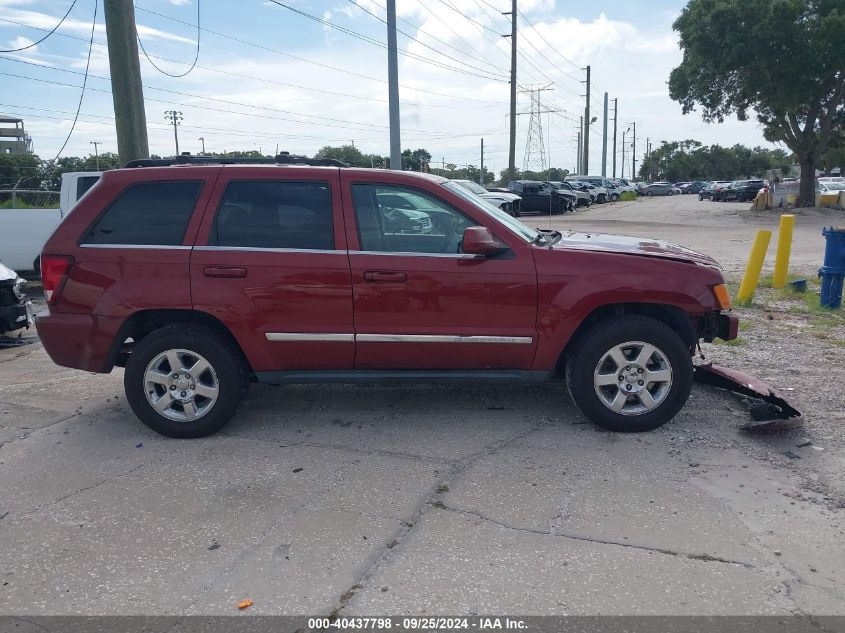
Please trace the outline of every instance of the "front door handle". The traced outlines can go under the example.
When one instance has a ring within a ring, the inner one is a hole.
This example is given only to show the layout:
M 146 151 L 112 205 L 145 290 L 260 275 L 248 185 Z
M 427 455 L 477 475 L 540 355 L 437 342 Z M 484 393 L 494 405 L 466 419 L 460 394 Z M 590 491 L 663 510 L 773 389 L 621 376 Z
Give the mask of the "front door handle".
M 243 278 L 247 276 L 247 269 L 243 267 L 225 266 L 207 266 L 202 270 L 205 277 L 228 278 Z
M 383 271 L 368 271 L 364 273 L 364 280 L 368 282 L 377 283 L 402 283 L 407 281 L 407 274 L 403 272 Z

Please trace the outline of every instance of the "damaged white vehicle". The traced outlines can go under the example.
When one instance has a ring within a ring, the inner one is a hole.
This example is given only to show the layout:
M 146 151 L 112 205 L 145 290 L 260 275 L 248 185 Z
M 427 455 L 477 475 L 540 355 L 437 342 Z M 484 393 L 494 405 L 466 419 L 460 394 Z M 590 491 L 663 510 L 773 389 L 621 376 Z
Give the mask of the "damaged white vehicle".
M 0 337 L 25 328 L 29 328 L 33 321 L 33 310 L 31 301 L 25 295 L 23 288 L 26 281 L 13 270 L 0 263 Z

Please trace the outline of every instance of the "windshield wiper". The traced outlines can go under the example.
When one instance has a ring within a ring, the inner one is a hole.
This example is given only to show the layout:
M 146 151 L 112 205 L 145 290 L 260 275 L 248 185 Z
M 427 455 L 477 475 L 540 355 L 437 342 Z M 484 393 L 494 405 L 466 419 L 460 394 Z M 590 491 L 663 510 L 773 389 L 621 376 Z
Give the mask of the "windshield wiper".
M 546 236 L 542 230 L 538 230 L 538 234 L 531 240 L 531 244 L 535 244 L 540 245 L 542 241 L 544 245 L 548 244 L 548 240 Z

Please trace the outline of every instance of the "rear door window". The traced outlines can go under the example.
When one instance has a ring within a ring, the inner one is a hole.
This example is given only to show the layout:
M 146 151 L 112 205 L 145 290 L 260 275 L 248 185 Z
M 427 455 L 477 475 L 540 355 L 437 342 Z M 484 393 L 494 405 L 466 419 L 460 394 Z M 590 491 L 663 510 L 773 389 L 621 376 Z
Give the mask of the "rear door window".
M 214 220 L 209 241 L 211 245 L 247 248 L 274 249 L 334 250 L 335 244 L 331 191 L 328 183 L 312 181 L 233 181 L 227 186 Z
M 134 184 L 125 190 L 112 202 L 83 239 L 83 244 L 148 245 L 181 245 L 189 221 L 204 181 L 179 181 L 175 182 L 151 182 Z

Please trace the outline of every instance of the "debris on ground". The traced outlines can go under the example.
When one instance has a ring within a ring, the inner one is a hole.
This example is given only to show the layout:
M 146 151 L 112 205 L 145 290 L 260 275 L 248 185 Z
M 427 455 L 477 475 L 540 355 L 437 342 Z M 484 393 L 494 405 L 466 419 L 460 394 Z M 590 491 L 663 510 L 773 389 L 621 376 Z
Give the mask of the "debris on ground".
M 743 426 L 741 430 L 763 432 L 777 431 L 798 426 L 803 423 L 802 413 L 778 390 L 751 375 L 735 370 L 708 363 L 695 365 L 694 379 L 698 382 L 748 396 L 752 399 L 749 412 L 754 422 Z
M 241 610 L 245 609 L 253 605 L 254 604 L 253 600 L 249 599 L 245 599 L 238 603 L 237 608 Z
M 783 454 L 789 458 L 792 459 L 801 459 L 801 456 L 797 454 L 790 450 L 786 450 Z

